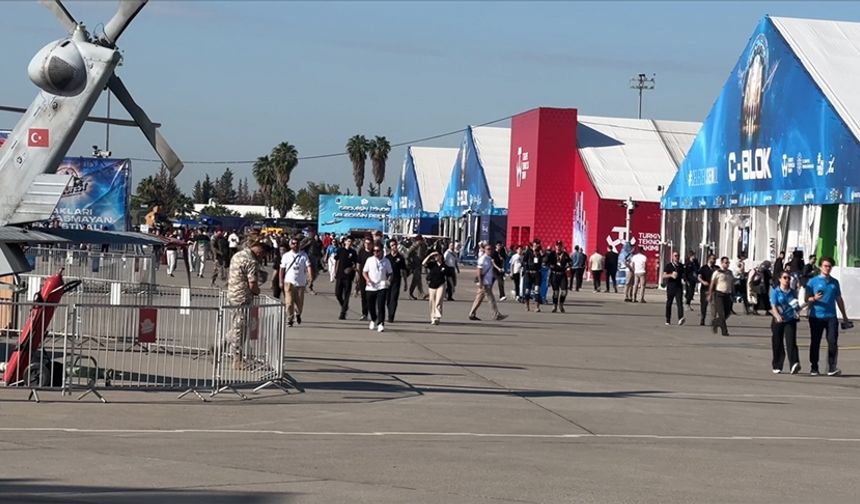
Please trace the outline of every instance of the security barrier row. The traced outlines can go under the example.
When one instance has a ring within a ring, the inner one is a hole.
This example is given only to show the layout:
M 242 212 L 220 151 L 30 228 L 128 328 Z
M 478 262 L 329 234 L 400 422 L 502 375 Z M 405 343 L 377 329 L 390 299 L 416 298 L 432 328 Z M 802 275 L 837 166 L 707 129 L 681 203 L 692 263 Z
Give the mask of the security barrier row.
M 37 401 L 41 390 L 61 391 L 64 395 L 79 391 L 78 400 L 91 394 L 106 403 L 104 392 L 108 390 L 171 390 L 180 392 L 178 399 L 192 394 L 202 400 L 223 392 L 232 392 L 245 399 L 242 389 L 276 387 L 286 391 L 303 389 L 286 371 L 284 364 L 286 345 L 285 309 L 277 300 L 261 297 L 252 305 L 195 306 L 119 304 L 115 305 L 81 303 L 59 304 L 0 302 L 0 356 L 5 364 L 3 371 L 6 386 L 26 386 Z

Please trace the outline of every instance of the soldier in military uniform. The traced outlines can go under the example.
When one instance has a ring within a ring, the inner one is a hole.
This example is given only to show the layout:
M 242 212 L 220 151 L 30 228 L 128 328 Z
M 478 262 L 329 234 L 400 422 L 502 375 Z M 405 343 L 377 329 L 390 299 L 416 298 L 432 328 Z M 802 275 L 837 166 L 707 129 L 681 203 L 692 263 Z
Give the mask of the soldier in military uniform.
M 248 331 L 248 307 L 252 304 L 254 297 L 260 294 L 259 261 L 268 251 L 268 245 L 257 237 L 251 237 L 241 251 L 234 254 L 230 262 L 227 291 L 227 299 L 229 304 L 234 307 L 229 330 L 226 336 L 226 340 L 229 347 L 229 353 L 233 358 L 233 366 L 239 370 L 242 366 L 242 351 Z
M 557 241 L 555 249 L 548 252 L 545 257 L 545 263 L 549 270 L 549 282 L 552 289 L 553 305 L 552 312 L 564 312 L 564 304 L 568 289 L 567 271 L 572 267 L 572 260 L 565 250 L 561 241 Z

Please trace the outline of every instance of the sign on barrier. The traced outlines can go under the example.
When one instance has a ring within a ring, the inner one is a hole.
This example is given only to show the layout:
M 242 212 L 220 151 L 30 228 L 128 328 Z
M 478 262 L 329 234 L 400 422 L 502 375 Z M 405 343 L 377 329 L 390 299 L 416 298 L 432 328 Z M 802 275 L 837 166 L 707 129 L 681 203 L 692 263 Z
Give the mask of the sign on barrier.
M 138 342 L 141 343 L 155 343 L 157 339 L 157 320 L 158 310 L 155 308 L 141 308 L 139 312 L 139 319 Z

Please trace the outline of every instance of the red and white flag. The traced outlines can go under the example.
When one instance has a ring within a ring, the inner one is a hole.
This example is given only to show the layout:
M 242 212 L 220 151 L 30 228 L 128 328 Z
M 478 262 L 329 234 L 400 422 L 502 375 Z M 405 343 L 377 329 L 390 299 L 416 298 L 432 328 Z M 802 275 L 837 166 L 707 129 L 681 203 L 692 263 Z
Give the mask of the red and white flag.
M 30 128 L 28 131 L 28 147 L 49 147 L 49 130 L 44 128 Z

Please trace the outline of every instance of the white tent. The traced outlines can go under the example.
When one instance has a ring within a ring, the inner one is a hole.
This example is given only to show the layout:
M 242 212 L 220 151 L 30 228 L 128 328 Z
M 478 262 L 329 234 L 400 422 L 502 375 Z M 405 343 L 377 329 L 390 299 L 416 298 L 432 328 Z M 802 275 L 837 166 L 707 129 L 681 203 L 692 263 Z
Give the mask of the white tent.
M 458 152 L 457 148 L 413 147 L 409 147 L 413 161 L 418 188 L 424 212 L 437 213 L 440 208 L 450 174 L 456 160 Z
M 480 126 L 472 128 L 473 139 L 479 160 L 485 176 L 494 207 L 499 208 L 508 208 L 508 202 L 511 132 L 510 128 Z
M 655 121 L 643 119 L 615 118 L 581 115 L 578 118 L 577 137 L 579 154 L 595 188 L 602 199 L 624 200 L 631 196 L 635 201 L 658 202 L 662 196 L 657 186 L 666 186 L 670 183 L 700 128 L 700 123 L 674 121 Z

